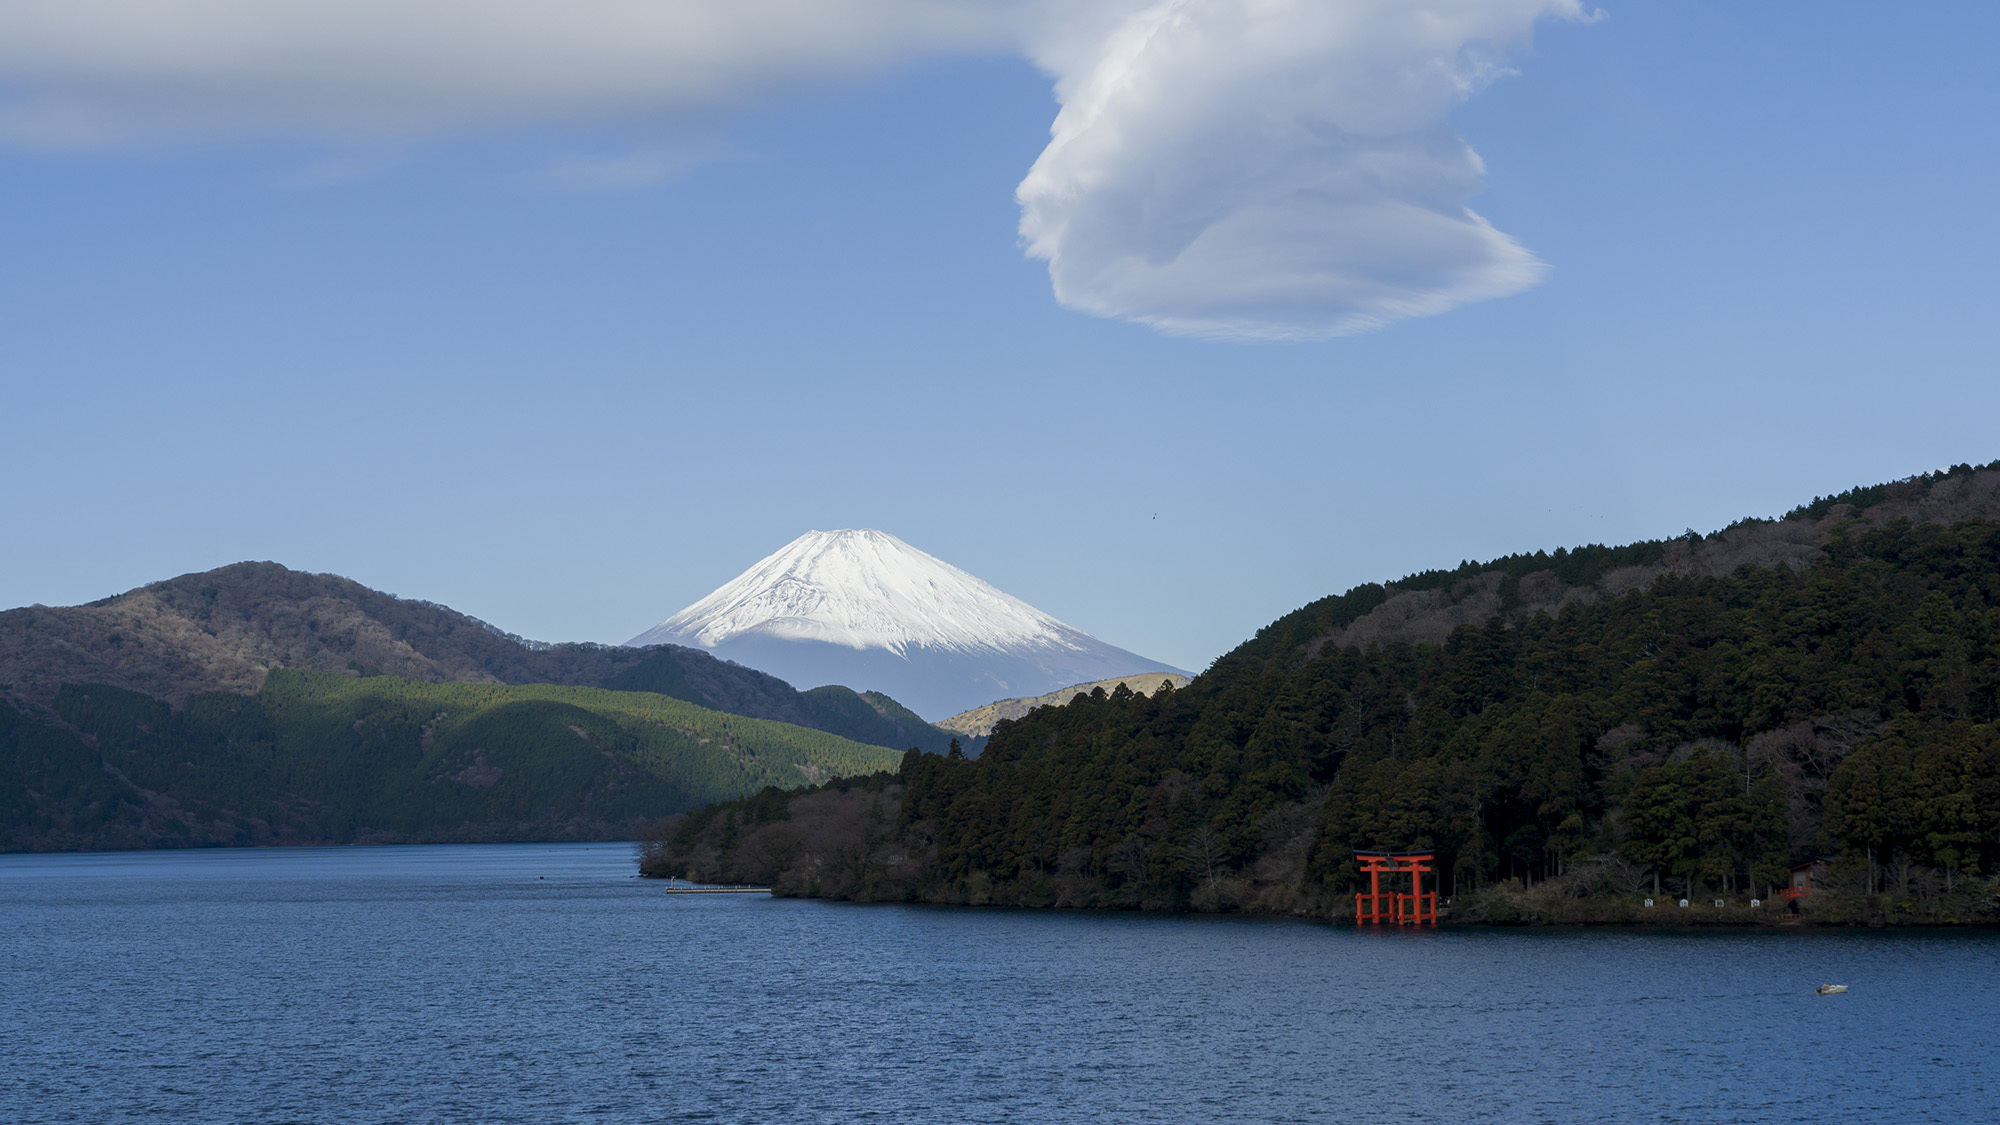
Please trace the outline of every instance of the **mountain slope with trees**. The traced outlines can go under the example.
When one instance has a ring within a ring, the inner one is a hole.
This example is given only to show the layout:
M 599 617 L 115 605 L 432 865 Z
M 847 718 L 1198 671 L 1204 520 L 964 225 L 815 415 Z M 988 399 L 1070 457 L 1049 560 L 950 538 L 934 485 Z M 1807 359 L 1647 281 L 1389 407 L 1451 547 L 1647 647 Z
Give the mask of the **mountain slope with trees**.
M 570 686 L 438 683 L 279 669 L 271 671 L 255 695 L 214 692 L 193 696 L 180 707 L 117 687 L 64 685 L 53 702 L 54 722 L 38 724 L 11 707 L 0 707 L 0 850 L 60 850 L 177 846 L 483 840 L 627 839 L 647 819 L 778 784 L 793 785 L 893 766 L 898 753 L 793 725 L 720 713 L 661 695 Z
M 931 727 L 885 696 L 834 687 L 803 693 L 773 676 L 682 646 L 639 648 L 581 643 L 549 644 L 529 641 L 439 604 L 389 595 L 338 576 L 300 572 L 270 562 L 246 562 L 159 582 L 79 607 L 35 606 L 0 612 L 0 705 L 11 702 L 32 716 L 46 717 L 64 684 L 106 685 L 141 692 L 177 707 L 203 692 L 255 694 L 273 668 L 355 675 L 383 674 L 432 683 L 557 684 L 658 692 L 710 709 L 800 725 L 899 750 L 914 746 L 943 752 L 952 735 Z
M 1562 896 L 1635 896 L 1656 886 L 1691 898 L 1767 896 L 1792 862 L 1826 852 L 1842 858 L 1828 878 L 1878 917 L 1968 917 L 1993 910 L 2000 846 L 2000 461 L 1821 498 L 1779 520 L 1745 520 L 1715 535 L 1512 557 L 1329 596 L 1271 624 L 1179 692 L 1093 694 L 998 725 L 983 756 L 907 754 L 898 773 L 787 798 L 769 795 L 687 816 L 660 830 L 646 857 L 647 870 L 713 878 L 774 879 L 791 893 L 1088 907 L 1339 912 L 1354 884 L 1353 849 L 1437 849 L 1444 888 L 1467 914 L 1503 920 L 1537 884 Z
M 945 753 L 954 734 L 933 726 L 887 695 L 875 691 L 860 692 L 836 684 L 800 691 L 774 676 L 720 659 L 699 650 L 673 645 L 662 645 L 646 650 L 647 658 L 602 682 L 613 690 L 657 692 L 716 710 L 790 723 L 832 733 L 860 742 L 901 749 L 912 747 L 935 753 Z

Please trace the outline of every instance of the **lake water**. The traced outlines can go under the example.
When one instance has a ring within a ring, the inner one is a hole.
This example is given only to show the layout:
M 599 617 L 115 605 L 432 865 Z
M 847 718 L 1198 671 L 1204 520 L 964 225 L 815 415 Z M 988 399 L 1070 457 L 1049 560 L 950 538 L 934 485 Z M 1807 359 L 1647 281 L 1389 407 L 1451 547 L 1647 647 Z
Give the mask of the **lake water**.
M 828 904 L 744 896 L 673 896 L 638 878 L 625 845 L 253 850 L 0 857 L 0 1122 L 48 1122 L 930 1122 L 1978 1122 L 2000 1121 L 2000 936 L 1990 932 L 1639 933 L 1599 931 L 1372 932 L 1284 921 Z M 1851 984 L 1846 996 L 1812 994 L 1826 980 Z

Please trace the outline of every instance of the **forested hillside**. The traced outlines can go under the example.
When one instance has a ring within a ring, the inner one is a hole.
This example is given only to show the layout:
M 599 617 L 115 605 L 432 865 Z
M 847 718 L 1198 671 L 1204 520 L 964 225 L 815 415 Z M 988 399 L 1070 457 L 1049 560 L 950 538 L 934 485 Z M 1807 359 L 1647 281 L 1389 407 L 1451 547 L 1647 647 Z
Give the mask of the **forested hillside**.
M 1472 900 L 1482 888 L 1555 885 L 1568 895 L 1668 892 L 1746 900 L 1783 881 L 1787 863 L 1822 853 L 1843 857 L 1836 874 L 1865 896 L 1931 896 L 1932 915 L 1987 909 L 2000 849 L 2000 462 L 1820 499 L 1777 521 L 1746 520 L 1716 535 L 1516 557 L 1330 596 L 1272 624 L 1179 692 L 1094 695 L 999 724 L 980 759 L 911 753 L 897 775 L 783 801 L 769 796 L 687 817 L 662 831 L 647 859 L 652 871 L 773 880 L 794 893 L 1050 905 L 1328 912 L 1353 888 L 1352 849 L 1437 848 L 1446 892 Z
M 661 695 L 553 685 L 431 684 L 396 678 L 275 670 L 255 696 L 216 692 L 193 696 L 181 709 L 121 687 L 65 685 L 53 703 L 56 723 L 33 723 L 12 707 L 0 706 L 0 849 L 19 850 L 255 844 L 465 840 L 624 839 L 648 818 L 761 789 L 883 769 L 898 760 L 896 752 L 800 727 L 716 712 Z
M 648 651 L 589 644 L 546 645 L 528 642 L 442 605 L 386 594 L 341 577 L 295 571 L 275 563 L 247 562 L 162 581 L 80 607 L 33 606 L 0 612 L 0 681 L 8 685 L 4 695 L 29 708 L 50 704 L 63 684 L 94 683 L 130 688 L 175 704 L 202 692 L 254 693 L 272 668 L 351 673 L 376 672 L 422 681 L 598 684 L 648 658 Z
M 159 582 L 80 607 L 35 606 L 0 612 L 0 707 L 10 702 L 31 716 L 45 718 L 64 684 L 108 685 L 141 692 L 176 706 L 203 692 L 255 693 L 273 668 L 355 675 L 386 674 L 416 681 L 591 686 L 666 694 L 713 710 L 800 725 L 899 750 L 914 746 L 943 752 L 951 735 L 930 726 L 886 696 L 831 687 L 803 693 L 773 676 L 678 645 L 643 648 L 574 643 L 548 644 L 525 640 L 440 604 L 392 596 L 338 576 L 306 573 L 267 563 L 242 563 Z
M 801 692 L 776 677 L 682 646 L 664 645 L 647 649 L 647 658 L 604 681 L 602 686 L 623 691 L 645 691 L 668 695 L 713 709 L 811 727 L 864 743 L 902 749 L 913 747 L 943 754 L 954 735 L 929 724 L 887 695 L 875 691 L 858 692 L 845 686 L 828 685 Z

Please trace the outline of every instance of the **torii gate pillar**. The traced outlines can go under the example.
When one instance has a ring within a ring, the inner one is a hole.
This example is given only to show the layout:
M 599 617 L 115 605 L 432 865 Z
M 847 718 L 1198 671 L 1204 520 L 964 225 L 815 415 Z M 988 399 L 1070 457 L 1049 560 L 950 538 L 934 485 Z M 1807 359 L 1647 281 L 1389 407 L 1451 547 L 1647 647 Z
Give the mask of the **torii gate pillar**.
M 1401 925 L 1437 925 L 1437 895 L 1435 890 L 1424 891 L 1421 875 L 1434 870 L 1435 852 L 1388 853 L 1356 851 L 1355 856 L 1370 879 L 1370 891 L 1356 894 L 1356 925 L 1391 923 Z M 1409 894 L 1381 890 L 1382 874 L 1397 875 L 1408 874 L 1411 879 Z

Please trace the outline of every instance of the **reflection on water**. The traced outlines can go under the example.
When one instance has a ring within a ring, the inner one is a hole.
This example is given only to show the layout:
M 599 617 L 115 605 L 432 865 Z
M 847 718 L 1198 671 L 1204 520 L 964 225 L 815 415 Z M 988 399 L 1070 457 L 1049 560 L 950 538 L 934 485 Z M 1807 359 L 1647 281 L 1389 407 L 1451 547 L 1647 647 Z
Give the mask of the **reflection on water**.
M 1989 932 L 1640 933 L 1601 931 L 1384 933 L 1266 920 L 842 905 L 741 896 L 670 895 L 637 878 L 624 845 L 502 845 L 0 857 L 0 1120 L 249 1122 L 1082 1121 L 1736 1122 L 1863 1121 L 1991 1122 L 2000 1118 L 2000 936 Z M 1815 996 L 1820 981 L 1850 983 L 1846 996 Z

